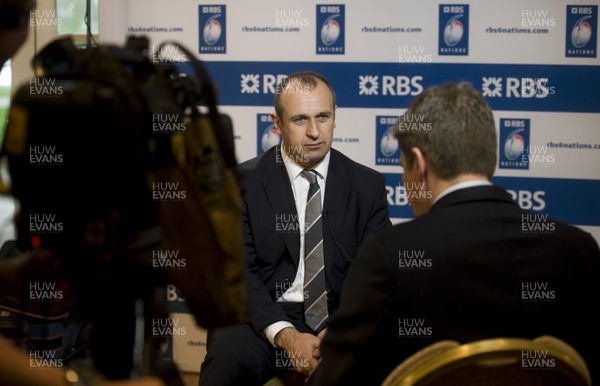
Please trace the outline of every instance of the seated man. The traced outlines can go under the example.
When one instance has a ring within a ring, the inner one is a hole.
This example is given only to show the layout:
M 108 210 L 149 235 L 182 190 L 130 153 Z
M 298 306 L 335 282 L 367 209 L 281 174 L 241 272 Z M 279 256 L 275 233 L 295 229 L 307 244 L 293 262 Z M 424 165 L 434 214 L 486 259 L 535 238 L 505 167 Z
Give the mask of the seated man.
M 496 165 L 497 139 L 492 111 L 482 96 L 467 83 L 434 86 L 415 98 L 397 127 L 406 192 L 416 218 L 383 231 L 365 241 L 358 252 L 345 283 L 340 305 L 321 344 L 321 361 L 310 380 L 310 385 L 380 385 L 395 366 L 415 352 L 437 341 L 448 339 L 463 343 L 491 337 L 515 337 L 532 338 L 542 335 L 553 335 L 572 345 L 586 360 L 594 378 L 600 358 L 596 343 L 600 341 L 599 319 L 594 309 L 600 289 L 600 250 L 591 235 L 575 227 L 550 218 L 537 217 L 518 207 L 503 188 L 491 184 Z M 403 122 L 412 122 L 417 115 L 420 122 L 428 123 L 427 130 L 414 130 Z
M 291 75 L 278 86 L 275 98 L 275 113 L 271 117 L 283 139 L 282 144 L 241 165 L 245 186 L 245 216 L 244 220 L 248 322 L 240 326 L 208 331 L 207 354 L 200 371 L 200 385 L 262 385 L 276 374 L 277 370 L 292 368 L 303 374 L 309 374 L 318 361 L 319 334 L 323 332 L 338 304 L 341 287 L 356 250 L 366 236 L 390 226 L 383 175 L 356 163 L 332 148 L 336 104 L 333 89 L 327 80 L 317 73 L 303 72 Z M 313 257 L 322 259 L 317 268 L 313 266 Z M 310 316 L 312 310 L 320 311 Z

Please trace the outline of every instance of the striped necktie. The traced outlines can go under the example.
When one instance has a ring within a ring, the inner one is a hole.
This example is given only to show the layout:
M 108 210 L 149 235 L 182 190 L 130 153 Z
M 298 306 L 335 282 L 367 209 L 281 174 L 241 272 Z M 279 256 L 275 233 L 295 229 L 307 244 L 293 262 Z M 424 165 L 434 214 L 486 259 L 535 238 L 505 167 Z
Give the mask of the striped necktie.
M 310 182 L 305 214 L 304 257 L 305 272 L 304 279 L 304 310 L 305 322 L 309 327 L 315 331 L 319 331 L 325 323 L 328 317 L 325 273 L 324 266 L 322 214 L 321 205 L 321 193 L 316 173 L 310 170 L 303 170 L 302 175 Z

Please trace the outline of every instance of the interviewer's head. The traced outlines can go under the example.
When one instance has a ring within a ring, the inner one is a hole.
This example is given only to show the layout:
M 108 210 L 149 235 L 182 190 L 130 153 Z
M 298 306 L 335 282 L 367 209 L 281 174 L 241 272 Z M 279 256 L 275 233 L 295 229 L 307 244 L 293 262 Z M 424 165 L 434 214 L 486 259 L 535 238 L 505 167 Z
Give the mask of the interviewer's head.
M 453 83 L 434 86 L 427 89 L 421 94 L 417 96 L 400 119 L 395 131 L 401 151 L 401 162 L 404 169 L 405 180 L 412 178 L 414 182 L 440 182 L 444 187 L 461 181 L 465 178 L 479 178 L 491 180 L 495 170 L 497 159 L 497 138 L 492 110 L 482 95 L 468 83 Z M 425 208 L 418 208 L 411 203 L 416 215 L 424 214 L 429 208 L 432 202 L 428 202 Z

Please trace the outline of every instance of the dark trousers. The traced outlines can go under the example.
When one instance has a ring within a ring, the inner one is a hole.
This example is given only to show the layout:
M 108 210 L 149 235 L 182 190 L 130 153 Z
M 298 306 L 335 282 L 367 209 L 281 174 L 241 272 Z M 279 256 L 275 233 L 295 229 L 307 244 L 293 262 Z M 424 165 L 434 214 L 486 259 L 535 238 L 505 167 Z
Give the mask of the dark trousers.
M 277 372 L 289 367 L 292 363 L 289 357 L 281 350 L 273 346 L 267 339 L 264 334 L 255 332 L 249 323 L 207 331 L 207 354 L 201 366 L 199 381 L 199 386 L 216 386 L 239 385 L 247 386 L 262 385 L 275 376 Z M 301 332 L 313 332 L 303 323 L 303 303 L 282 304 L 291 323 Z

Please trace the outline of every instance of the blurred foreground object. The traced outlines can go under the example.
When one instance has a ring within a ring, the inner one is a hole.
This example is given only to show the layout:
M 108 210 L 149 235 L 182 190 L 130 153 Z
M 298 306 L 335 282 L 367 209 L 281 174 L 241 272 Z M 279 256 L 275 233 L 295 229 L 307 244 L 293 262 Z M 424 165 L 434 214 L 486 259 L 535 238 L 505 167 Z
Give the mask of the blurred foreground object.
M 75 308 L 92 327 L 89 347 L 96 366 L 110 379 L 123 378 L 132 373 L 152 373 L 156 360 L 158 339 L 152 327 L 166 317 L 164 287 L 169 283 L 179 288 L 199 326 L 206 328 L 240 323 L 244 317 L 243 257 L 241 231 L 241 194 L 234 168 L 236 164 L 231 120 L 218 112 L 214 88 L 201 62 L 184 47 L 174 42 L 164 43 L 152 54 L 146 37 L 130 37 L 124 47 L 106 46 L 78 49 L 69 38 L 59 39 L 46 46 L 33 60 L 36 77 L 18 89 L 12 102 L 2 155 L 7 156 L 12 183 L 10 189 L 21 205 L 17 221 L 17 243 L 21 251 L 50 249 L 60 261 L 75 300 Z M 166 46 L 179 57 L 177 61 L 162 57 Z M 192 72 L 186 75 L 182 70 L 187 67 Z

